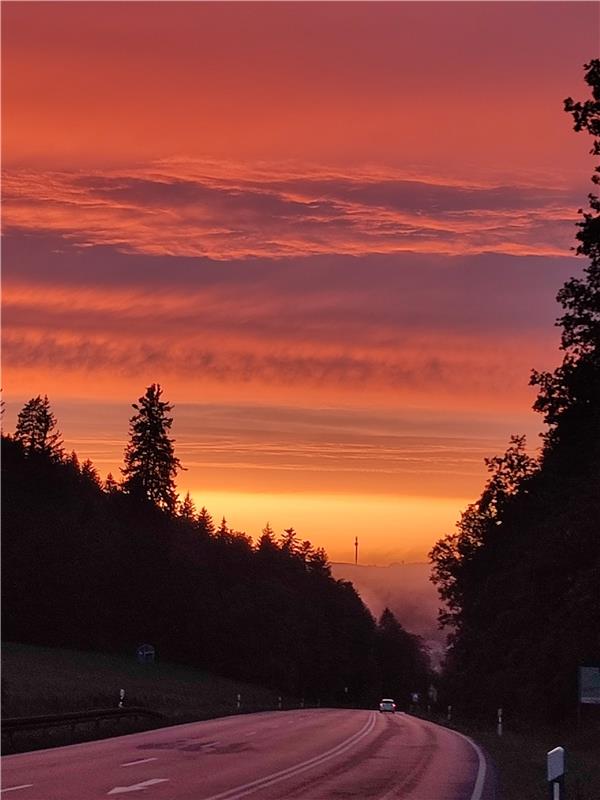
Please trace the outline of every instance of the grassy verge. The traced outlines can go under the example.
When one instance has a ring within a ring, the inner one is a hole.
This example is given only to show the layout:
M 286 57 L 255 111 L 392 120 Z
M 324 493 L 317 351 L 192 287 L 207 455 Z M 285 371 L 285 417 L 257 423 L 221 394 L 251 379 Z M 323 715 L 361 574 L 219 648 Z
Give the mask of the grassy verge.
M 600 725 L 598 719 L 584 719 L 578 728 L 568 727 L 560 730 L 537 726 L 532 723 L 530 728 L 515 731 L 505 724 L 502 736 L 498 736 L 495 726 L 484 727 L 480 724 L 460 721 L 449 723 L 443 718 L 424 717 L 453 728 L 470 737 L 485 749 L 495 764 L 498 776 L 500 800 L 547 800 L 548 788 L 546 781 L 546 753 L 558 745 L 566 750 L 566 795 L 569 800 L 600 800 Z
M 241 694 L 241 711 L 274 710 L 278 705 L 278 692 L 215 676 L 197 669 L 163 662 L 143 666 L 132 657 L 10 643 L 3 643 L 2 648 L 2 717 L 25 717 L 91 709 L 118 707 L 120 688 L 125 689 L 125 703 L 132 706 L 143 706 L 163 714 L 170 724 L 212 718 L 237 712 L 237 694 Z M 80 727 L 73 731 L 59 734 L 45 733 L 16 740 L 10 750 L 30 749 L 84 740 L 92 735 Z M 104 728 L 103 735 L 128 732 L 123 722 L 118 729 Z

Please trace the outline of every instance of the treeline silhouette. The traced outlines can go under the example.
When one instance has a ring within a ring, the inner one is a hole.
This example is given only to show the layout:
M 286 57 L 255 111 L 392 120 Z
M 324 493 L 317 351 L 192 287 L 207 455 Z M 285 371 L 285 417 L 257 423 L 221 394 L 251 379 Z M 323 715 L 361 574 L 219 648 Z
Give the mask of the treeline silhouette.
M 198 515 L 189 496 L 174 509 L 151 500 L 136 483 L 120 485 L 111 477 L 103 484 L 90 461 L 80 465 L 76 455 L 64 456 L 53 416 L 47 429 L 54 445 L 49 449 L 23 436 L 2 436 L 2 607 L 4 640 L 133 654 L 142 641 L 153 644 L 161 658 L 206 668 L 220 674 L 266 685 L 300 698 L 325 703 L 373 703 L 381 694 L 396 697 L 400 704 L 407 703 L 410 691 L 425 692 L 430 679 L 429 660 L 420 639 L 404 630 L 388 610 L 377 624 L 350 582 L 333 579 L 325 552 L 300 539 L 292 528 L 277 537 L 268 525 L 255 545 L 246 534 L 232 531 L 224 520 L 217 529 L 205 508 Z M 34 400 L 51 415 L 47 397 Z
M 439 618 L 451 631 L 442 687 L 449 701 L 473 714 L 490 714 L 498 705 L 514 716 L 516 712 L 562 720 L 576 714 L 578 699 L 578 666 L 600 666 L 600 199 L 590 194 L 590 209 L 579 224 L 577 253 L 590 259 L 581 278 L 569 279 L 557 296 L 565 312 L 556 323 L 562 328 L 561 348 L 565 354 L 561 365 L 551 373 L 532 373 L 531 383 L 540 389 L 534 408 L 543 414 L 547 428 L 540 457 L 528 456 L 524 437 L 513 436 L 505 455 L 487 460 L 490 477 L 479 499 L 464 511 L 455 532 L 439 541 L 431 551 L 432 577 L 448 607 Z M 592 152 L 600 156 L 600 59 L 586 65 L 586 80 L 592 89 L 592 99 L 580 104 L 567 98 L 565 108 L 575 119 L 575 130 L 586 130 L 596 137 Z M 600 183 L 599 166 L 593 180 Z

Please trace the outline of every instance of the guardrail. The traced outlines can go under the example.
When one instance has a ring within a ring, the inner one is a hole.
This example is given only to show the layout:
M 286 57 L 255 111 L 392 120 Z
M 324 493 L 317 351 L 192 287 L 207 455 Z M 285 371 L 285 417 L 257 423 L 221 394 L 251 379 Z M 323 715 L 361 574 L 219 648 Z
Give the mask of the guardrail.
M 100 725 L 101 721 L 109 719 L 119 720 L 125 718 L 140 718 L 147 717 L 159 720 L 166 720 L 165 716 L 155 711 L 146 708 L 133 706 L 121 708 L 96 709 L 52 715 L 14 718 L 6 718 L 2 720 L 2 738 L 7 738 L 10 744 L 16 731 L 36 731 L 67 726 L 73 729 L 80 724 L 95 723 L 97 729 Z

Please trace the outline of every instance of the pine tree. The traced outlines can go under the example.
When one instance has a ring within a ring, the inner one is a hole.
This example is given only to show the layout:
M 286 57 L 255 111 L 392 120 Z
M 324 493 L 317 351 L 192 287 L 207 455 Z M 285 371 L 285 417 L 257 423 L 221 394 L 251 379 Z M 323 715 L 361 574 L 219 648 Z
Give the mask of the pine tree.
M 297 555 L 300 551 L 300 545 L 298 535 L 292 526 L 284 531 L 280 538 L 281 548 L 283 552 L 289 555 Z
M 171 513 L 176 513 L 177 499 L 174 480 L 181 465 L 174 453 L 174 440 L 168 436 L 174 418 L 168 416 L 173 407 L 167 402 L 161 400 L 162 389 L 159 384 L 152 384 L 133 406 L 137 413 L 131 418 L 129 431 L 130 441 L 125 450 L 125 465 L 122 471 L 124 478 L 124 489 L 131 493 L 140 492 L 157 505 Z
M 116 492 L 119 490 L 119 486 L 111 472 L 110 471 L 107 475 L 104 485 L 104 490 L 107 494 L 111 494 Z
M 61 434 L 56 428 L 57 420 L 51 409 L 47 395 L 43 398 L 39 395 L 27 402 L 19 414 L 14 438 L 21 443 L 25 451 L 29 455 L 36 453 L 44 454 L 54 460 L 61 460 L 63 455 Z
M 215 533 L 215 526 L 212 517 L 206 508 L 203 506 L 198 516 L 198 530 L 202 533 L 208 536 L 213 536 Z
M 94 484 L 98 487 L 101 487 L 102 483 L 98 472 L 90 459 L 86 459 L 81 466 L 81 473 L 82 477 Z M 108 483 L 108 476 L 107 481 Z
M 267 522 L 256 545 L 256 550 L 260 552 L 274 552 L 279 550 L 279 548 L 276 541 L 274 532 L 269 522 Z
M 192 522 L 196 522 L 196 508 L 188 490 L 185 496 L 184 500 L 179 509 L 179 517 L 188 521 Z

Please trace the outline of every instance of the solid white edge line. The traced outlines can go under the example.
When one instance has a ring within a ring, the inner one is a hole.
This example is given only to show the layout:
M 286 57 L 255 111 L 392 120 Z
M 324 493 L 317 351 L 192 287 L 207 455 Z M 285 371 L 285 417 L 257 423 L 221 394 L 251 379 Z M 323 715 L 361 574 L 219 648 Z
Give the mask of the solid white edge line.
M 0 789 L 0 793 L 5 792 L 13 791 L 26 788 L 30 788 L 33 787 L 33 784 L 24 784 L 26 785 L 21 785 L 17 786 L 4 788 Z
M 267 787 L 305 771 L 313 767 L 319 766 L 323 763 L 346 752 L 372 731 L 376 722 L 376 716 L 374 712 L 360 730 L 333 748 L 319 755 L 280 771 L 230 789 L 203 799 L 207 800 L 235 800 L 259 789 Z
M 404 713 L 403 715 L 412 721 L 423 722 L 427 724 L 434 725 L 465 740 L 475 751 L 478 757 L 478 770 L 474 785 L 472 794 L 469 800 L 481 800 L 486 774 L 486 760 L 484 754 L 475 742 L 470 738 L 454 729 L 445 727 L 445 726 Z
M 463 734 L 451 729 L 447 728 L 444 730 L 449 730 L 461 738 L 468 742 L 470 746 L 474 749 L 478 757 L 479 762 L 478 771 L 473 790 L 470 800 L 480 800 L 483 790 L 486 773 L 486 760 L 484 754 L 476 743 L 470 738 Z

